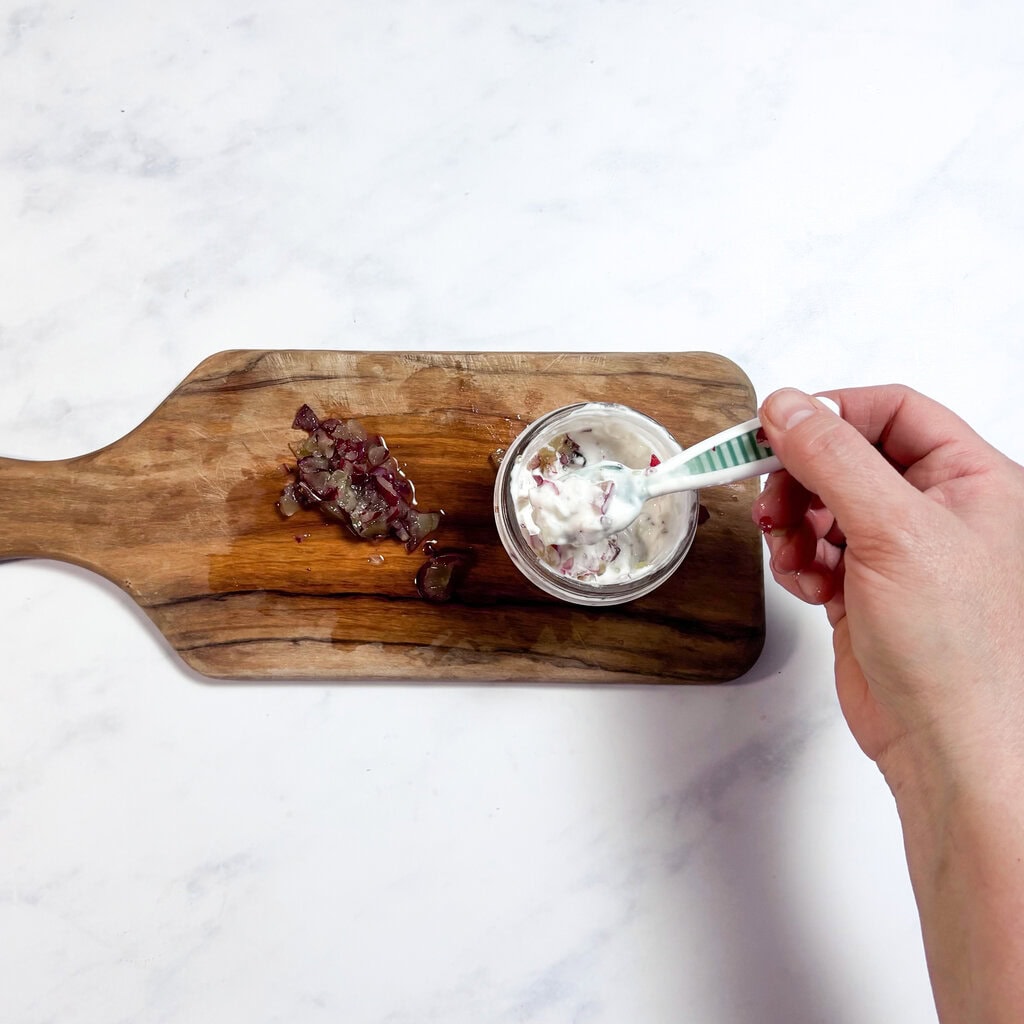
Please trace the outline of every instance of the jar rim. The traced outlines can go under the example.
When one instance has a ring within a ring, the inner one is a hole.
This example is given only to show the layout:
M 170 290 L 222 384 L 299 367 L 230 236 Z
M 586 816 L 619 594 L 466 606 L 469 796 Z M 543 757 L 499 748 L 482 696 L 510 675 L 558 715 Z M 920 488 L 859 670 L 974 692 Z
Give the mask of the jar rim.
M 665 426 L 646 414 L 624 404 L 611 402 L 576 402 L 550 411 L 528 424 L 509 446 L 498 468 L 494 491 L 494 516 L 500 539 L 511 560 L 528 580 L 550 595 L 573 604 L 592 606 L 615 605 L 635 600 L 651 592 L 673 575 L 687 556 L 696 532 L 699 503 L 697 491 L 681 492 L 671 496 L 678 504 L 688 503 L 688 508 L 682 509 L 679 535 L 650 571 L 610 583 L 587 583 L 558 572 L 540 559 L 527 540 L 517 514 L 515 500 L 511 490 L 515 469 L 532 443 L 546 431 L 557 433 L 558 426 L 590 415 L 625 419 L 639 430 L 654 435 L 666 458 L 682 451 L 682 447 Z

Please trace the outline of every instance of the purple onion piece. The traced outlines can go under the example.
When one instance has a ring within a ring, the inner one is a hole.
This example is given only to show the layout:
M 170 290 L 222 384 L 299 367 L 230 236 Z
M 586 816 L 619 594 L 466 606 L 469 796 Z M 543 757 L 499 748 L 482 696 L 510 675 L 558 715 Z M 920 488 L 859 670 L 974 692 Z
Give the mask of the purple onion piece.
M 296 414 L 293 423 L 293 428 L 303 430 L 308 433 L 313 433 L 319 425 L 318 417 L 308 405 L 304 404 L 300 408 Z
M 415 577 L 415 584 L 418 592 L 425 600 L 436 603 L 449 602 L 472 565 L 472 551 L 450 550 L 436 553 L 422 563 Z
M 382 436 L 369 434 L 358 420 L 320 419 L 308 405 L 302 405 L 292 424 L 310 435 L 301 445 L 292 446 L 297 458 L 295 472 L 297 479 L 287 484 L 277 505 L 283 516 L 290 516 L 301 507 L 317 507 L 326 518 L 342 520 L 360 538 L 376 538 L 390 534 L 411 552 L 440 524 L 441 512 L 420 512 L 414 505 L 414 488 L 390 453 Z

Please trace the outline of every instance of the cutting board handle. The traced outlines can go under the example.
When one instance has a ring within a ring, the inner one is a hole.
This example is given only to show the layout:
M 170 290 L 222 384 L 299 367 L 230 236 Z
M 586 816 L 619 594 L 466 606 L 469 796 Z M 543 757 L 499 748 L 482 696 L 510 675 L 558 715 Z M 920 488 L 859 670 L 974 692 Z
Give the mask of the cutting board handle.
M 0 560 L 30 557 L 42 557 L 82 563 L 86 552 L 103 527 L 102 512 L 91 499 L 81 500 L 79 486 L 82 476 L 81 459 L 53 461 L 30 461 L 0 457 Z

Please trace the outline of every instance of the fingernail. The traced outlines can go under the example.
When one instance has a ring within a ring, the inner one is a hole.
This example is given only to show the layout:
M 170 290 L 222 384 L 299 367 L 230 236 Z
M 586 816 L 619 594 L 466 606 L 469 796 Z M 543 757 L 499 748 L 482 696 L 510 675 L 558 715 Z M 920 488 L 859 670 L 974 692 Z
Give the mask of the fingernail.
M 815 407 L 809 396 L 797 390 L 786 388 L 776 392 L 766 400 L 763 413 L 776 427 L 785 430 L 791 429 L 814 413 Z

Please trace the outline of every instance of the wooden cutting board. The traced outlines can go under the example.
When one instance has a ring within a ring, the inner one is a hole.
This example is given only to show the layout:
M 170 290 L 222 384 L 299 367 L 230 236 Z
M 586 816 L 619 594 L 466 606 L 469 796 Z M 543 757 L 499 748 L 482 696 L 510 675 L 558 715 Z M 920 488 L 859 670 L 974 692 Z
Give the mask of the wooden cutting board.
M 725 681 L 750 669 L 764 644 L 764 609 L 761 540 L 748 515 L 757 480 L 704 491 L 700 500 L 709 513 L 681 570 L 655 593 L 625 606 L 594 610 L 564 604 L 528 584 L 504 553 L 493 524 L 491 452 L 504 447 L 535 417 L 576 400 L 615 401 L 635 407 L 665 424 L 684 447 L 755 414 L 754 390 L 738 366 L 711 353 L 560 354 L 321 351 L 227 351 L 208 358 L 134 431 L 100 451 L 61 462 L 0 461 L 0 558 L 47 557 L 82 565 L 112 580 L 138 603 L 188 665 L 208 676 L 229 678 L 523 681 Z M 306 401 L 321 414 L 356 418 L 382 435 L 416 486 L 419 507 L 445 510 L 438 544 L 473 547 L 476 563 L 451 602 L 435 605 L 420 598 L 412 581 L 424 557 L 391 540 L 364 541 L 304 510 L 285 521 L 276 509 L 292 442 L 306 436 L 290 428 L 296 409 Z

